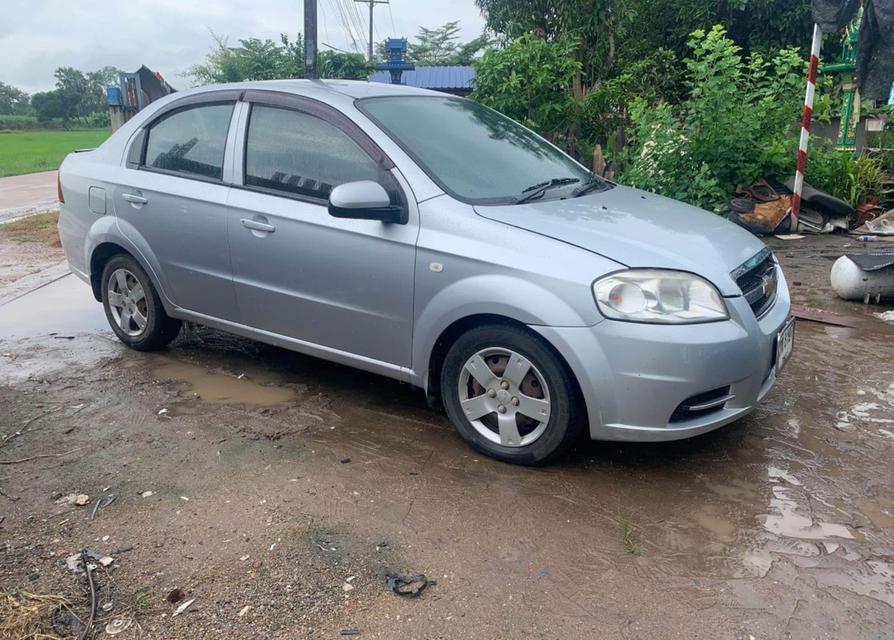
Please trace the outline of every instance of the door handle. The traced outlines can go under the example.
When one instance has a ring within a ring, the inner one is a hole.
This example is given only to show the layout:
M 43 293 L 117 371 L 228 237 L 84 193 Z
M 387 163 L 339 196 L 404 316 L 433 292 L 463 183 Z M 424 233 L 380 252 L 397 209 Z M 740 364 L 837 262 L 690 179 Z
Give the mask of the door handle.
M 148 199 L 139 194 L 129 193 L 123 193 L 122 198 L 126 201 L 135 204 L 148 204 Z
M 245 228 L 256 231 L 271 233 L 276 229 L 274 225 L 247 218 L 241 218 L 240 222 Z

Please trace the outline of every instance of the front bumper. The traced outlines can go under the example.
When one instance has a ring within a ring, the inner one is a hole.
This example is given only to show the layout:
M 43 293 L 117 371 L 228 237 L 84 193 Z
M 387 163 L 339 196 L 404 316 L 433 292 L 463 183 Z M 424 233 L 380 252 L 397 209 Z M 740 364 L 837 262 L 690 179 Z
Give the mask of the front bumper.
M 682 439 L 705 433 L 741 418 L 754 409 L 775 383 L 775 338 L 790 315 L 790 298 L 784 277 L 779 269 L 779 287 L 775 303 L 758 320 L 743 297 L 725 299 L 731 316 L 728 321 L 691 325 L 653 325 L 605 320 L 591 327 L 531 327 L 556 347 L 568 363 L 580 384 L 588 413 L 591 438 L 597 440 L 632 441 L 664 441 Z M 710 410 L 681 418 L 673 413 L 689 398 L 725 387 L 732 398 Z

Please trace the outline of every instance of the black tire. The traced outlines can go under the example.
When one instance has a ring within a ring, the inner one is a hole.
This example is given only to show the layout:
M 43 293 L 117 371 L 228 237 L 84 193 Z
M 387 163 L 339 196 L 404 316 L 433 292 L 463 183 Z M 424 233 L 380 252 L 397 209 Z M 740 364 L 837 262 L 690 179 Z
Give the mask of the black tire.
M 111 258 L 104 267 L 101 280 L 101 291 L 103 307 L 110 326 L 120 340 L 130 348 L 140 351 L 155 351 L 163 348 L 176 338 L 180 331 L 182 324 L 180 320 L 169 317 L 166 313 L 156 290 L 146 273 L 133 257 L 122 253 Z M 144 301 L 138 303 L 140 312 L 146 319 L 145 326 L 140 330 L 135 323 L 131 325 L 136 334 L 126 332 L 116 318 L 109 300 L 111 280 L 118 271 L 123 269 L 130 273 L 143 289 Z
M 488 325 L 475 328 L 460 336 L 450 348 L 445 359 L 440 378 L 441 392 L 447 414 L 460 435 L 476 449 L 486 455 L 508 463 L 526 465 L 541 465 L 553 461 L 565 453 L 579 438 L 582 428 L 578 388 L 572 375 L 563 361 L 543 339 L 523 329 L 512 326 Z M 523 356 L 539 371 L 548 386 L 550 413 L 545 429 L 539 437 L 528 445 L 508 446 L 493 441 L 481 433 L 465 415 L 460 400 L 461 378 L 466 362 L 476 354 L 488 349 L 505 349 Z

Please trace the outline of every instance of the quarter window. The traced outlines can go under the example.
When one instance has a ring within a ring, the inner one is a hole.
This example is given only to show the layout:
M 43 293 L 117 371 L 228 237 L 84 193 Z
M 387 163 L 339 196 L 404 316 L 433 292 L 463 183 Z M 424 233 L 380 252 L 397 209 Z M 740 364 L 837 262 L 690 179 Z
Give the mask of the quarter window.
M 152 126 L 149 131 L 144 165 L 150 168 L 219 180 L 222 179 L 225 146 L 234 105 L 230 103 L 198 106 L 173 113 Z
M 379 167 L 344 131 L 320 118 L 304 113 L 287 109 L 255 105 L 251 112 L 246 146 L 245 169 L 245 185 L 253 186 L 318 199 L 327 199 L 334 187 L 344 183 L 363 180 L 380 181 Z

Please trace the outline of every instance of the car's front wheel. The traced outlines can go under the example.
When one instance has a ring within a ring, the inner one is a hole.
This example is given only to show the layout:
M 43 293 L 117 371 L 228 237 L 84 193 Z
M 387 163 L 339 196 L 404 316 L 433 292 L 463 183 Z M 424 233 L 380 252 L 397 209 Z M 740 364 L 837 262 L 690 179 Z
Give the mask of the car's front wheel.
M 447 354 L 441 374 L 441 392 L 448 415 L 460 434 L 474 447 L 485 454 L 503 461 L 518 464 L 542 464 L 553 460 L 567 450 L 578 437 L 580 430 L 576 385 L 565 364 L 543 340 L 520 328 L 496 325 L 476 328 L 461 336 L 452 346 Z
M 104 268 L 102 276 L 102 300 L 105 313 L 111 327 L 120 340 L 128 346 L 138 351 L 151 351 L 161 349 L 177 337 L 181 327 L 181 321 L 168 316 L 152 283 L 140 265 L 130 255 L 117 255 L 110 259 Z

